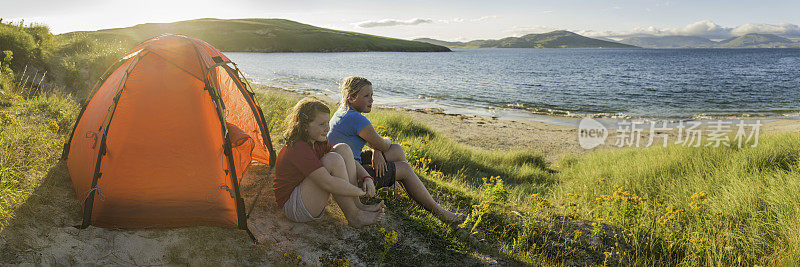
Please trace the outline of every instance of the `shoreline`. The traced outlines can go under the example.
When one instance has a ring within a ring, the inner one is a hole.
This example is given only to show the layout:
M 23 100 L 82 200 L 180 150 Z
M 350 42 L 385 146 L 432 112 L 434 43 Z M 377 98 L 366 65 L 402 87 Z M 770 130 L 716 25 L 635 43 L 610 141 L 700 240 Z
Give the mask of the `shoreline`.
M 670 124 L 681 122 L 699 121 L 703 122 L 719 120 L 741 120 L 752 121 L 759 120 L 763 122 L 782 120 L 800 120 L 800 112 L 776 114 L 721 114 L 717 115 L 713 114 L 701 113 L 690 116 L 666 116 L 662 117 L 642 116 L 634 116 L 623 113 L 609 113 L 605 112 L 593 113 L 585 113 L 543 108 L 534 109 L 522 107 L 517 108 L 511 107 L 488 107 L 466 104 L 458 107 L 452 103 L 439 103 L 439 98 L 422 97 L 415 99 L 409 99 L 397 97 L 385 97 L 380 101 L 376 101 L 376 106 L 398 110 L 440 114 L 458 116 L 458 115 L 473 116 L 495 119 L 519 121 L 534 121 L 563 126 L 577 126 L 580 120 L 584 118 L 592 118 L 597 120 L 607 127 L 616 128 L 619 122 L 626 121 L 634 121 L 644 123 L 646 128 L 651 121 L 659 123 L 666 122 Z M 261 87 L 276 88 L 293 93 L 305 95 L 313 95 L 328 98 L 333 102 L 337 102 L 336 98 L 332 96 L 338 93 L 327 90 L 315 89 L 291 89 L 254 82 L 250 82 Z
M 581 118 L 568 118 L 556 116 L 537 115 L 538 120 L 524 119 L 511 119 L 499 117 L 488 117 L 449 113 L 439 110 L 375 106 L 374 110 L 400 112 L 408 115 L 413 119 L 421 122 L 456 142 L 474 149 L 497 151 L 532 150 L 540 152 L 551 164 L 556 162 L 565 156 L 577 156 L 597 150 L 620 149 L 614 144 L 617 140 L 613 137 L 619 134 L 614 124 L 601 121 L 608 129 L 609 135 L 604 143 L 593 149 L 583 149 L 580 145 L 578 138 L 578 123 Z M 789 132 L 800 133 L 800 120 L 792 118 L 777 118 L 768 120 L 759 118 L 741 118 L 736 120 L 744 120 L 746 124 L 756 120 L 761 120 L 760 134 L 767 134 Z M 299 97 L 314 96 L 330 103 L 337 103 L 336 99 L 319 92 L 290 90 L 258 84 L 254 84 L 254 88 L 261 90 L 273 90 L 293 94 Z M 678 135 L 676 130 L 653 129 L 656 134 L 665 134 L 673 138 Z M 697 130 L 707 133 L 713 130 L 710 124 L 698 126 Z M 648 143 L 647 136 L 650 130 L 643 130 L 642 135 L 642 145 Z M 707 124 L 715 120 L 698 120 Z

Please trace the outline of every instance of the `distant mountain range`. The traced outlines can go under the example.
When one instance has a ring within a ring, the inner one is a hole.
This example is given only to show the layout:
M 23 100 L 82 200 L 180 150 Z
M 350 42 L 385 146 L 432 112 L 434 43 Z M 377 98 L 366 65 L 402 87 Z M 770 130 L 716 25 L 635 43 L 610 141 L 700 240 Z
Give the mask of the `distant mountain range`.
M 406 40 L 328 29 L 283 19 L 221 19 L 208 18 L 168 23 L 147 23 L 125 28 L 108 29 L 93 31 L 72 32 L 59 35 L 60 39 L 83 36 L 91 37 L 99 41 L 107 41 L 120 42 L 131 46 L 148 39 L 165 33 L 186 34 L 203 40 L 223 51 L 236 52 L 340 52 L 363 51 L 440 52 L 450 52 L 449 48 L 424 42 Z
M 413 39 L 416 41 L 420 41 L 438 45 L 456 48 L 634 48 L 637 46 L 610 41 L 600 40 L 583 36 L 572 32 L 562 30 L 539 34 L 530 34 L 519 37 L 509 37 L 497 40 L 475 40 L 467 42 L 449 42 L 426 38 Z
M 776 35 L 752 33 L 716 42 L 706 38 L 693 36 L 675 36 L 653 37 L 632 37 L 623 39 L 618 42 L 647 48 L 800 48 L 800 43 Z
M 475 40 L 467 42 L 450 42 L 427 38 L 419 38 L 413 40 L 454 48 L 593 48 L 597 47 L 608 48 L 629 48 L 633 47 L 652 48 L 800 48 L 800 42 L 795 42 L 789 39 L 775 35 L 753 33 L 720 41 L 713 41 L 704 37 L 690 36 L 667 36 L 631 37 L 616 41 L 605 37 L 593 38 L 586 37 L 567 31 L 554 31 L 541 34 L 531 34 L 520 37 L 510 37 L 497 40 Z
M 448 47 L 461 48 L 633 48 L 637 47 L 654 48 L 777 48 L 800 47 L 800 43 L 773 34 L 749 34 L 716 42 L 702 37 L 684 36 L 642 37 L 631 37 L 616 41 L 606 38 L 591 38 L 567 31 L 556 31 L 539 34 L 530 34 L 519 37 L 509 37 L 497 40 L 475 40 L 467 42 L 450 42 L 421 37 L 412 41 L 323 28 L 284 19 L 222 19 L 206 18 L 170 23 L 147 23 L 130 27 L 90 31 L 72 32 L 59 35 L 59 38 L 91 37 L 98 41 L 120 42 L 132 46 L 147 39 L 166 33 L 186 34 L 206 41 L 223 51 L 236 52 L 335 52 L 368 51 L 439 52 L 451 51 Z

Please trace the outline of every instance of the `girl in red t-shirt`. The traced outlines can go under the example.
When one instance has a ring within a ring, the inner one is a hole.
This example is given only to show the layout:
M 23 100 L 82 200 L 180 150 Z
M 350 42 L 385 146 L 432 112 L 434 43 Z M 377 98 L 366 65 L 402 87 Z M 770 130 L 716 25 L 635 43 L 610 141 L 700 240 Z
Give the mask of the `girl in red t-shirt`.
M 321 219 L 331 194 L 347 218 L 349 226 L 357 228 L 379 222 L 384 216 L 384 206 L 382 202 L 374 205 L 365 205 L 360 202 L 359 197 L 372 197 L 376 194 L 374 180 L 361 165 L 355 163 L 351 149 L 345 143 L 332 146 L 327 142 L 328 124 L 330 117 L 330 110 L 324 103 L 312 98 L 304 98 L 295 105 L 285 121 L 287 128 L 283 135 L 285 144 L 278 154 L 276 164 L 276 177 L 273 184 L 277 205 L 282 208 L 286 217 L 295 222 L 306 222 Z

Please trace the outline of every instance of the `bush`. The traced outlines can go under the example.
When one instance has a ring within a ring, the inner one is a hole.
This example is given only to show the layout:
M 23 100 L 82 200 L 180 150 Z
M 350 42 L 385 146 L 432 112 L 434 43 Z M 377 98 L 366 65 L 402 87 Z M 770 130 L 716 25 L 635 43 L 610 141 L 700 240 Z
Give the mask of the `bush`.
M 42 70 L 46 69 L 44 65 L 45 59 L 50 51 L 50 45 L 52 37 L 47 26 L 41 25 L 33 25 L 25 26 L 21 23 L 17 25 L 6 24 L 0 23 L 0 47 L 4 50 L 12 51 L 14 59 L 11 62 L 11 68 L 19 70 L 27 66 Z
M 67 88 L 67 92 L 75 94 L 79 98 L 86 97 L 94 85 L 101 77 L 129 48 L 127 44 L 122 43 L 111 40 L 100 40 L 96 38 L 80 35 L 75 35 L 68 37 L 58 36 L 54 38 L 53 53 L 60 56 L 48 58 L 47 64 L 56 79 L 62 81 Z

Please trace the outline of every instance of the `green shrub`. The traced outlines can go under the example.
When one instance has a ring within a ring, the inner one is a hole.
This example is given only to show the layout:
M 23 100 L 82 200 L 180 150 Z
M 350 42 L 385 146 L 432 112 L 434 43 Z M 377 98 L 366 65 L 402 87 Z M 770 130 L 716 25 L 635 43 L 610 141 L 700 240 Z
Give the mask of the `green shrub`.
M 26 65 L 35 65 L 41 63 L 41 52 L 39 49 L 35 38 L 20 27 L 12 26 L 0 23 L 0 46 L 4 50 L 11 50 L 15 58 L 11 60 L 12 68 L 21 70 Z

